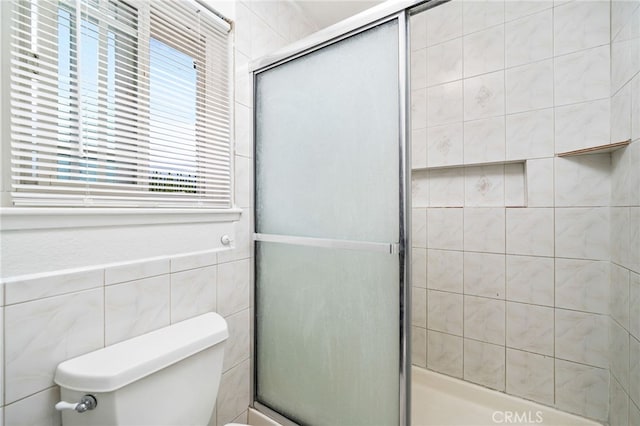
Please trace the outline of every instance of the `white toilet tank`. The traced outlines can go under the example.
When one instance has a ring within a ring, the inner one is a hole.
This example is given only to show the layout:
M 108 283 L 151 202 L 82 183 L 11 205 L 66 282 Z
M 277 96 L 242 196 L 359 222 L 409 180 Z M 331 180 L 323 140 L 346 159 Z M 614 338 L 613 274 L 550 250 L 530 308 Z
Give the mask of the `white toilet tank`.
M 207 425 L 214 409 L 223 366 L 224 343 L 228 336 L 227 324 L 221 316 L 215 313 L 208 313 L 66 361 L 58 365 L 54 380 L 61 388 L 61 400 L 76 404 L 86 394 L 94 396 L 98 402 L 95 409 L 81 413 L 68 409 L 62 412 L 63 426 L 92 426 L 96 425 L 123 426 L 166 426 Z

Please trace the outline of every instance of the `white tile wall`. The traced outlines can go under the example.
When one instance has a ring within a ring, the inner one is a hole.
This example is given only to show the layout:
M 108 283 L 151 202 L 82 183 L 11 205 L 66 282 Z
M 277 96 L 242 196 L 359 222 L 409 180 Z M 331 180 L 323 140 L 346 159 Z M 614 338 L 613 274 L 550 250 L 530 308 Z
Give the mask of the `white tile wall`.
M 412 313 L 411 320 L 412 326 L 420 327 L 426 330 L 427 324 L 427 317 L 426 315 L 427 311 L 426 307 L 427 303 L 427 290 L 423 288 L 414 287 L 412 293 Z
M 610 380 L 610 408 L 609 425 L 628 425 L 629 403 L 629 399 L 626 393 L 622 387 L 614 377 Z
M 464 250 L 495 253 L 505 253 L 505 208 L 464 208 Z
M 464 163 L 468 164 L 494 162 L 504 161 L 505 157 L 505 119 L 504 116 L 496 117 L 464 122 L 464 144 L 463 148 L 464 154 Z
M 412 216 L 411 231 L 412 243 L 414 247 L 427 248 L 427 210 L 425 209 L 414 208 L 412 211 Z
M 629 366 L 630 370 L 629 381 L 629 395 L 632 401 L 637 405 L 640 403 L 640 341 L 631 335 L 630 340 L 629 355 L 630 353 Z
M 425 101 L 426 117 L 426 123 L 429 127 L 444 124 L 462 121 L 463 107 L 463 94 L 462 81 L 455 81 L 450 83 L 446 83 L 431 87 L 426 90 Z M 418 127 L 418 118 L 413 118 L 414 121 Z M 419 90 L 415 93 L 419 96 Z M 417 98 L 416 102 L 420 101 Z
M 201 252 L 203 253 L 187 254 L 170 259 L 170 268 L 172 273 L 209 266 L 217 264 L 217 252 Z
M 455 81 L 461 79 L 463 74 L 462 62 L 463 58 L 463 40 L 461 37 L 438 44 L 434 45 L 426 49 L 425 60 L 426 82 L 424 78 L 415 82 L 417 87 L 433 86 Z
M 53 296 L 85 290 L 102 286 L 104 281 L 104 270 L 86 270 L 81 271 L 65 273 L 52 276 L 49 274 L 40 274 L 40 276 L 22 277 L 12 280 L 7 280 L 4 285 L 5 299 L 5 304 L 13 304 Z
M 59 426 L 61 423 L 61 414 L 55 410 L 54 406 L 60 399 L 59 387 L 52 387 L 35 394 L 29 397 L 7 405 L 4 408 L 4 422 L 7 426 L 12 425 L 26 426 L 30 425 L 45 426 Z
M 429 206 L 434 207 L 460 207 L 464 205 L 464 174 L 462 169 L 458 168 L 451 169 L 433 170 L 429 172 L 429 177 L 427 182 L 429 194 Z
M 411 142 L 412 162 L 412 168 L 417 169 L 427 167 L 427 136 L 428 136 L 426 128 L 412 130 Z
M 411 338 L 412 340 L 411 354 L 412 364 L 425 368 L 427 367 L 427 330 L 423 328 L 417 327 L 412 327 L 412 334 Z
M 640 409 L 637 405 L 632 402 L 630 402 L 629 407 L 629 425 L 631 425 L 640 424 Z
M 632 81 L 632 91 L 631 89 L 632 97 L 632 138 L 635 140 L 640 138 L 640 95 L 637 94 L 640 93 L 640 75 L 636 75 Z
M 427 321 L 429 330 L 432 330 L 462 336 L 463 332 L 463 295 L 433 290 L 429 290 L 427 297 Z
M 611 33 L 612 39 L 616 39 L 618 34 L 625 26 L 633 15 L 633 13 L 640 4 L 634 0 L 613 0 L 611 3 Z
M 0 405 L 4 406 L 5 396 L 4 397 L 5 369 L 5 365 L 4 334 L 4 307 L 0 307 L 0 329 L 3 330 L 3 337 L 0 341 L 0 383 L 2 383 L 2 386 L 0 386 Z M 3 417 L 2 413 L 0 413 L 0 423 Z
M 490 299 L 482 297 L 470 296 L 464 295 L 464 336 L 467 338 L 500 345 L 504 345 L 505 339 L 505 302 L 501 300 Z
M 478 341 L 468 339 L 464 339 L 464 379 L 476 383 L 483 385 L 496 390 L 504 391 L 505 387 L 505 353 L 504 346 L 495 345 Z
M 608 368 L 608 316 L 561 309 L 555 309 L 555 356 L 559 358 L 593 366 L 604 368 Z
M 458 293 L 462 293 L 463 285 L 463 251 L 436 250 L 430 249 L 426 252 L 427 270 L 427 288 L 432 289 Z
M 105 312 L 104 316 L 105 324 L 105 344 L 110 345 L 152 331 L 170 324 L 170 278 L 168 274 L 110 286 L 106 288 L 104 294 Z
M 463 164 L 463 125 L 461 121 L 460 123 L 455 123 L 430 127 L 427 130 L 427 166 L 434 167 Z
M 166 274 L 170 272 L 170 259 L 160 259 L 158 260 L 139 262 L 131 262 L 127 264 L 118 265 L 105 268 L 104 273 L 105 284 L 109 285 L 119 283 L 155 276 Z
M 608 206 L 611 197 L 610 183 L 609 179 L 610 175 L 611 157 L 607 154 L 573 157 L 555 158 L 555 206 L 559 207 Z
M 640 219 L 640 173 L 638 166 L 640 147 L 638 131 L 639 127 L 640 77 L 640 2 L 612 1 L 611 84 L 611 142 L 632 139 L 630 146 L 612 154 L 611 199 L 611 265 L 609 311 L 611 319 L 609 332 L 610 348 L 610 361 L 611 405 L 609 424 L 633 425 L 640 421 L 640 411 L 637 404 L 640 399 L 640 345 L 637 338 L 640 327 L 639 313 L 640 299 Z
M 602 421 L 606 420 L 606 414 L 608 410 L 608 379 L 608 370 L 556 359 L 555 364 L 555 384 L 556 404 L 560 409 L 598 419 Z
M 505 74 L 506 100 L 506 113 L 510 114 L 552 107 L 554 94 L 554 65 L 552 60 L 548 59 L 508 69 Z
M 505 59 L 505 48 L 504 44 L 505 34 L 505 29 L 504 25 L 499 25 L 487 29 L 469 34 L 464 37 L 463 50 L 464 48 L 464 77 L 466 78 L 499 70 L 504 69 Z M 431 65 L 437 67 L 437 65 Z
M 412 281 L 415 287 L 423 287 L 423 288 L 427 286 L 427 249 L 421 248 L 412 248 Z
M 506 160 L 539 158 L 552 156 L 554 152 L 554 121 L 553 108 L 544 109 L 525 112 L 506 116 Z
M 410 63 L 411 87 L 416 88 L 427 87 L 427 49 L 420 49 L 413 52 L 410 59 Z
M 227 371 L 245 360 L 250 352 L 250 310 L 243 310 L 226 318 L 229 331 L 229 337 L 225 345 L 225 350 L 223 371 Z
M 505 5 L 503 1 L 485 0 L 477 1 L 463 1 L 463 28 L 464 34 L 468 34 L 504 23 L 504 13 Z
M 529 207 L 553 207 L 554 203 L 554 158 L 545 158 L 541 159 L 527 160 L 526 165 L 526 171 L 527 193 L 526 192 L 527 202 Z
M 216 311 L 217 266 L 209 266 L 201 268 L 174 273 L 170 276 L 170 316 L 171 323 L 173 323 L 199 315 L 207 312 Z
M 465 198 L 464 205 L 471 207 L 497 207 L 505 205 L 505 192 L 504 169 L 504 165 L 497 165 L 495 166 L 490 166 L 468 167 L 464 169 L 465 175 Z
M 633 400 L 635 349 L 640 326 L 640 256 L 640 145 L 640 94 L 640 2 L 606 1 L 472 1 L 462 2 L 462 31 L 455 5 L 446 13 L 453 27 L 444 30 L 444 10 L 425 20 L 439 27 L 440 41 L 449 43 L 451 51 L 432 49 L 426 65 L 429 75 L 448 74 L 450 88 L 455 108 L 439 103 L 445 92 L 441 88 L 425 101 L 436 124 L 428 123 L 427 168 L 447 166 L 445 181 L 441 170 L 429 169 L 426 175 L 431 197 L 427 206 L 427 285 L 435 296 L 428 304 L 427 368 L 458 376 L 461 368 L 465 379 L 605 422 L 610 405 L 628 413 L 611 419 L 631 426 L 639 415 L 637 401 Z M 556 159 L 555 154 L 614 142 L 631 137 L 636 142 L 616 153 Z M 504 344 L 490 326 L 501 309 L 482 309 L 488 303 L 504 303 Z M 495 371 L 477 361 L 494 348 Z M 456 311 L 448 330 L 440 300 Z M 522 173 L 504 161 L 523 161 Z M 608 386 L 613 380 L 621 391 L 614 397 Z M 456 261 L 445 267 L 444 256 Z M 457 312 L 462 301 L 462 320 Z M 619 280 L 625 270 L 627 281 Z M 462 200 L 460 178 L 464 180 Z M 459 42 L 462 34 L 461 64 Z M 446 357 L 456 360 L 450 366 Z
M 427 112 L 426 108 L 427 104 L 427 88 L 422 88 L 420 89 L 416 89 L 411 91 L 411 123 L 412 129 L 418 129 L 426 127 L 427 121 Z
M 425 207 L 429 206 L 429 187 L 430 181 L 428 180 L 429 172 L 425 171 L 416 173 L 412 182 L 412 201 L 413 207 Z
M 456 336 L 435 331 L 429 330 L 428 336 L 427 368 L 459 378 L 463 378 L 463 338 Z
M 608 98 L 599 100 L 568 105 L 555 108 L 555 142 L 556 152 L 562 153 L 593 146 L 599 146 L 606 142 L 610 137 L 610 101 Z
M 553 57 L 553 16 L 551 8 L 546 10 L 506 23 L 505 54 L 506 67 L 512 67 L 517 66 Z
M 526 206 L 526 187 L 524 163 L 510 163 L 504 165 L 505 183 L 505 207 L 522 207 Z
M 630 313 L 630 321 L 629 330 L 632 335 L 640 340 L 640 274 L 632 272 L 630 274 L 630 295 L 629 299 Z
M 540 306 L 511 302 L 507 302 L 506 311 L 506 343 L 508 347 L 550 356 L 554 355 L 554 309 L 550 307 Z
M 554 259 L 542 257 L 506 255 L 506 299 L 512 301 L 540 305 L 553 306 L 554 302 Z
M 427 46 L 429 46 L 458 37 L 462 36 L 462 1 L 458 1 L 454 0 L 445 4 L 441 7 L 435 8 L 430 13 L 426 14 L 426 36 Z
M 554 226 L 553 209 L 549 208 L 530 208 L 526 209 L 512 208 L 506 210 L 506 251 L 508 254 L 550 256 L 554 256 Z
M 551 8 L 553 5 L 553 1 L 549 0 L 516 0 L 505 2 L 505 18 L 507 22 L 518 18 L 532 14 L 539 11 Z
M 505 107 L 505 80 L 504 71 L 497 71 L 490 73 L 464 79 L 464 121 L 500 116 L 504 115 Z
M 611 142 L 618 142 L 631 139 L 631 133 L 632 119 L 631 112 L 632 84 L 627 84 L 611 98 Z
M 554 61 L 554 97 L 556 105 L 563 105 L 605 98 L 609 97 L 610 85 L 610 48 L 608 44 L 602 46 L 580 51 L 566 55 L 556 57 Z
M 219 389 L 216 412 L 217 420 L 217 425 L 224 425 L 230 422 L 247 409 L 250 402 L 250 363 L 248 359 L 223 374 Z
M 609 310 L 608 304 L 609 296 L 609 262 L 558 258 L 555 263 L 555 303 L 557 307 L 574 310 L 603 314 L 608 314 Z
M 632 78 L 633 78 L 640 66 L 640 37 L 638 27 L 640 23 L 640 10 L 636 8 L 625 27 L 621 30 L 611 44 L 611 93 L 614 94 Z
M 609 300 L 609 313 L 611 317 L 621 325 L 627 329 L 629 329 L 629 321 L 630 279 L 630 270 L 613 263 L 611 267 L 610 285 L 609 290 L 610 295 Z
M 102 289 L 93 289 L 61 296 L 57 296 L 5 307 L 5 356 L 5 403 L 10 403 L 51 386 L 57 364 L 62 361 L 97 349 L 104 345 L 103 293 Z
M 463 250 L 463 208 L 431 208 L 427 210 L 427 247 L 438 249 Z
M 561 55 L 581 50 L 608 44 L 610 40 L 610 21 L 609 17 L 610 1 L 591 1 L 589 2 L 570 2 L 554 8 L 554 55 Z
M 500 254 L 477 253 L 473 252 L 464 252 L 464 294 L 501 299 L 505 299 L 505 256 Z
M 609 209 L 605 207 L 596 207 L 594 208 L 563 208 L 555 209 L 555 243 L 556 256 L 561 257 L 585 259 L 604 260 L 609 259 Z
M 531 400 L 550 405 L 554 404 L 554 362 L 552 357 L 511 349 L 507 349 L 506 354 L 506 392 L 515 395 Z
M 250 260 L 246 259 L 241 261 L 225 263 L 218 265 L 218 273 L 217 300 L 225 300 L 224 304 L 219 304 L 218 311 L 222 316 L 227 316 L 249 308 L 250 276 Z
M 614 320 L 609 320 L 609 365 L 611 374 L 628 394 L 629 392 L 630 366 L 630 341 L 628 331 Z

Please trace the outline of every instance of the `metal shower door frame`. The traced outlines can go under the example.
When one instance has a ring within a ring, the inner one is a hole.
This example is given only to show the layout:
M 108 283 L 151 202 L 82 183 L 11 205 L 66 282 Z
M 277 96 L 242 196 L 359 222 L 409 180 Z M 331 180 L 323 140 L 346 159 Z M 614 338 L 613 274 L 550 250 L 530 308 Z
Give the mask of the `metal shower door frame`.
M 409 32 L 409 16 L 442 3 L 448 0 L 401 0 L 392 4 L 384 3 L 367 11 L 318 32 L 273 54 L 257 60 L 250 64 L 253 100 L 252 141 L 254 149 L 253 184 L 256 189 L 255 152 L 256 79 L 258 74 L 310 53 L 346 39 L 386 22 L 398 20 L 398 60 L 399 152 L 399 244 L 378 244 L 378 247 L 368 247 L 373 250 L 399 254 L 400 275 L 399 280 L 399 362 L 399 425 L 410 425 L 411 352 L 410 348 L 411 324 L 410 318 L 411 296 L 411 241 L 409 225 L 411 221 L 411 205 L 410 200 L 411 182 L 410 123 L 409 114 L 410 108 L 409 65 L 410 61 Z M 255 233 L 255 222 L 256 194 L 254 193 L 254 209 L 251 226 L 252 232 L 252 249 L 254 265 L 252 269 L 251 304 L 253 312 L 251 327 L 251 407 L 286 426 L 296 424 L 286 417 L 257 401 L 256 349 L 255 280 L 255 241 L 273 241 L 274 236 Z M 285 237 L 289 239 L 298 239 L 297 243 L 315 246 L 336 247 L 332 240 L 298 237 Z M 370 243 L 356 242 L 361 246 Z

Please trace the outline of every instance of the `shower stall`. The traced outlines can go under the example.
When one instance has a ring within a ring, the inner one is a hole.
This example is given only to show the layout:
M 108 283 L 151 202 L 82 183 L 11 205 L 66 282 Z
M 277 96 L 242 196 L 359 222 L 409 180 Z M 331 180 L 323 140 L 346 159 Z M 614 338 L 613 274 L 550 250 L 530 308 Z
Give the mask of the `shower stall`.
M 640 185 L 636 168 L 640 143 L 608 126 L 631 114 L 631 76 L 638 73 L 614 71 L 628 63 L 612 61 L 616 37 L 625 43 L 640 43 L 633 30 L 611 31 L 613 2 L 427 1 L 411 0 L 385 3 L 317 33 L 252 65 L 254 90 L 254 250 L 253 407 L 284 424 L 373 425 L 410 425 L 412 409 L 421 416 L 438 404 L 435 420 L 414 420 L 414 425 L 450 423 L 460 405 L 486 391 L 512 401 L 485 409 L 482 422 L 492 423 L 494 413 L 515 413 L 532 421 L 542 416 L 546 424 L 588 424 L 587 418 L 601 422 L 640 419 L 633 391 L 640 387 L 640 338 L 633 329 L 640 317 L 627 300 L 640 292 L 640 223 L 632 188 Z M 422 385 L 426 376 L 443 389 L 456 389 L 452 398 Z M 639 22 L 640 7 L 626 12 L 629 29 Z M 412 402 L 411 368 L 419 368 Z M 589 26 L 571 25 L 588 20 Z
M 318 38 L 256 64 L 254 73 L 255 131 L 255 404 L 264 411 L 301 424 L 406 424 L 408 420 L 409 359 L 410 241 L 407 235 L 410 209 L 407 137 L 407 18 L 403 8 L 381 12 L 363 21 L 349 21 L 318 34 Z
M 254 73 L 255 113 L 255 343 L 256 403 L 301 424 L 405 424 L 409 364 L 407 335 L 408 295 L 407 193 L 405 100 L 406 66 L 404 58 L 406 26 L 404 14 L 396 14 L 324 41 L 290 58 L 263 65 Z

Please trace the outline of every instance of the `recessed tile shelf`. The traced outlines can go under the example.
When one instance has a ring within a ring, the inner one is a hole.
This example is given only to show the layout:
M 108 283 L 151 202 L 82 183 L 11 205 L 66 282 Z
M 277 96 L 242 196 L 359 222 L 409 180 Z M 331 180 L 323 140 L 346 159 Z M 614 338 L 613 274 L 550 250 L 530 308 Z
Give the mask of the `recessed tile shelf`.
M 556 154 L 557 157 L 563 157 L 585 155 L 594 154 L 609 153 L 624 147 L 630 144 L 631 140 L 629 140 L 607 144 L 582 149 L 559 153 Z
M 514 159 L 516 160 L 493 161 L 482 162 L 474 163 L 454 164 L 437 166 L 421 167 L 412 167 L 412 172 L 440 170 L 459 168 L 476 167 L 491 166 L 495 166 L 515 164 L 523 164 L 527 161 L 523 159 Z
M 526 161 L 521 160 L 475 164 L 453 165 L 412 169 L 412 181 L 415 207 L 526 207 Z

